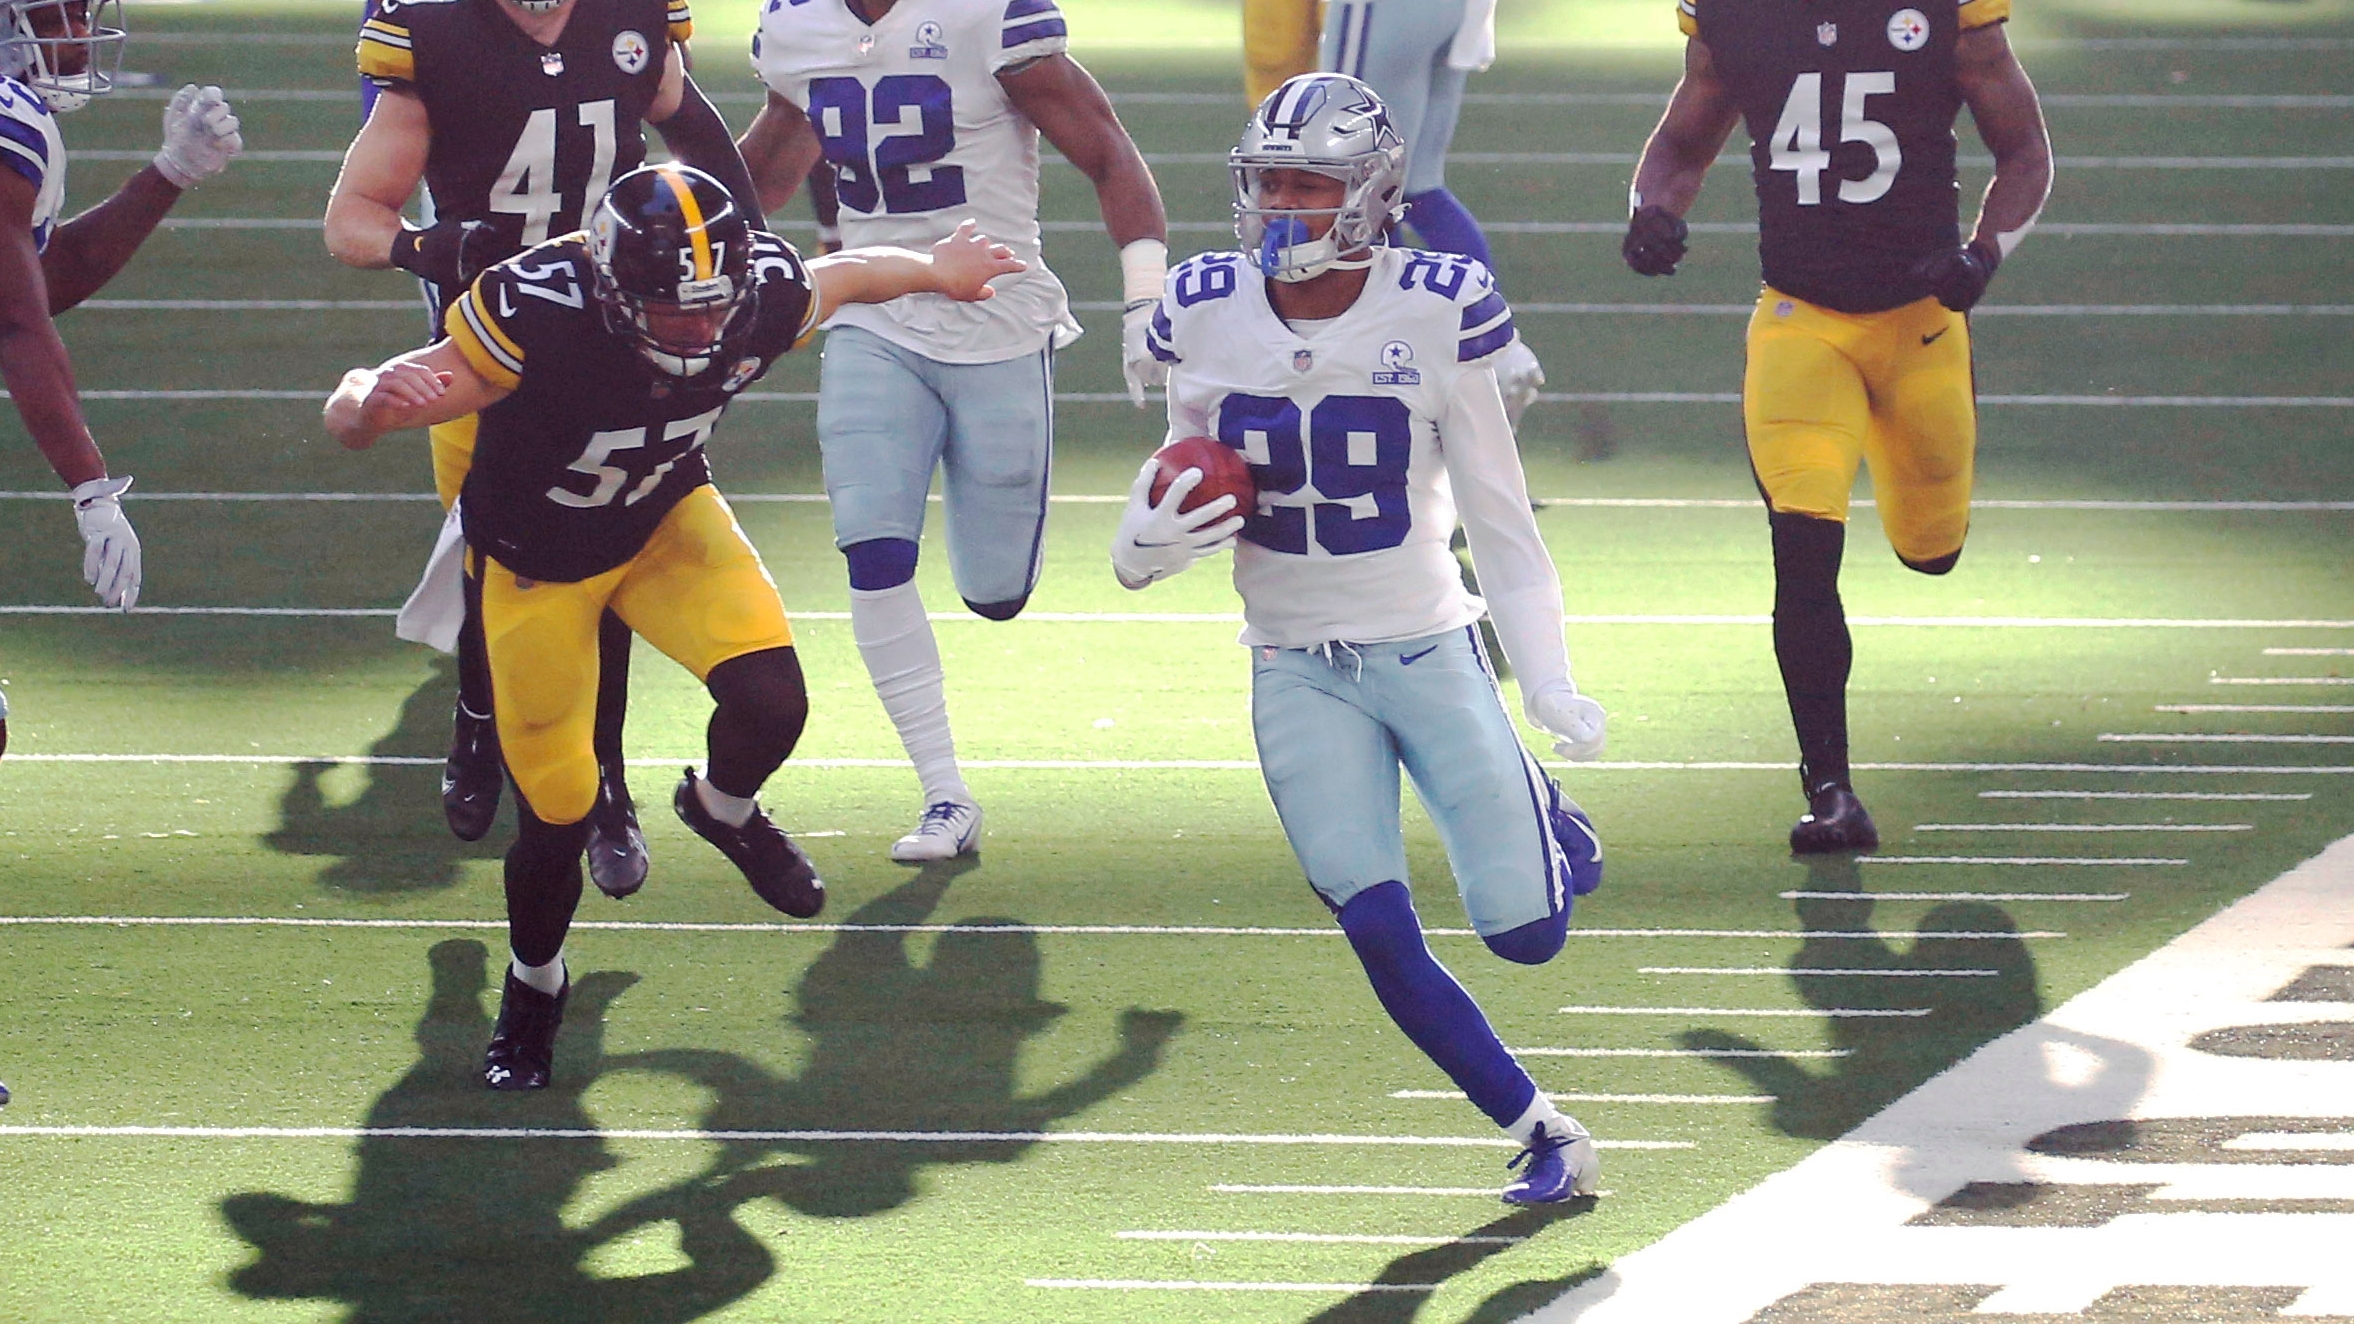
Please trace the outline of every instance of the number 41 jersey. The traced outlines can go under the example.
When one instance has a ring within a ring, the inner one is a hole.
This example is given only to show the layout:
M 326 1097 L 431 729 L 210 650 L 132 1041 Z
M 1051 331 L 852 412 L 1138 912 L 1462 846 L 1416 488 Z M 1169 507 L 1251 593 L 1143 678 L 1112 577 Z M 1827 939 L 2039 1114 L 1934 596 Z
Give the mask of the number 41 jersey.
M 1039 222 L 1039 133 L 997 82 L 1000 71 L 1067 49 L 1067 26 L 1052 0 L 900 0 L 879 20 L 869 25 L 840 0 L 766 0 L 752 51 L 755 70 L 768 89 L 806 112 L 836 181 L 844 243 L 851 247 L 889 244 L 924 250 L 968 218 L 1030 265 L 1027 272 L 993 281 L 994 296 L 966 304 L 932 293 L 908 295 L 881 305 L 846 304 L 827 325 L 856 326 L 939 362 L 991 363 L 1035 353 L 1051 340 L 1058 348 L 1078 338 L 1064 289 L 1042 261 Z
M 1238 252 L 1200 254 L 1172 269 L 1147 344 L 1169 366 L 1169 437 L 1207 436 L 1240 451 L 1250 463 L 1259 497 L 1234 552 L 1234 582 L 1245 603 L 1244 644 L 1299 648 L 1330 641 L 1377 643 L 1422 637 L 1467 625 L 1481 616 L 1485 604 L 1465 589 L 1450 544 L 1458 521 L 1444 444 L 1465 374 L 1484 370 L 1516 338 L 1511 314 L 1486 268 L 1474 260 L 1428 251 L 1376 248 L 1364 292 L 1347 312 L 1320 325 L 1287 325 L 1270 306 L 1264 276 Z

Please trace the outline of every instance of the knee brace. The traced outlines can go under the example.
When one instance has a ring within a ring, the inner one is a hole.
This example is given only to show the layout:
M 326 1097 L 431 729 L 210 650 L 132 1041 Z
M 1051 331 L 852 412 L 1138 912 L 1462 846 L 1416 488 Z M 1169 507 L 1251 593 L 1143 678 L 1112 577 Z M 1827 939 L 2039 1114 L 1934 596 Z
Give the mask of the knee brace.
M 911 539 L 882 538 L 852 544 L 841 549 L 847 561 L 851 589 L 861 591 L 879 591 L 896 587 L 913 579 L 918 559 L 918 543 Z
M 1570 912 L 1565 908 L 1560 914 L 1528 923 L 1498 934 L 1482 935 L 1483 941 L 1493 953 L 1506 960 L 1523 965 L 1540 965 L 1549 961 L 1564 948 Z

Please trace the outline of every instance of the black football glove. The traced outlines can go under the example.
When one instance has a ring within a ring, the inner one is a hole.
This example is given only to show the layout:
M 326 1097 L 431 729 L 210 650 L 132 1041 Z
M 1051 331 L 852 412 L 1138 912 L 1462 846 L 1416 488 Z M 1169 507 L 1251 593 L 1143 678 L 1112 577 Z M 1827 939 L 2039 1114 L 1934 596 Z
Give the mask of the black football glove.
M 1634 211 L 1622 246 L 1622 255 L 1631 269 L 1645 276 L 1673 275 L 1686 253 L 1687 223 L 1657 204 L 1647 204 Z
M 521 248 L 500 225 L 480 220 L 449 220 L 421 230 L 404 225 L 393 240 L 390 263 L 446 290 L 469 285 L 482 271 Z
M 1982 242 L 1974 242 L 1966 246 L 1931 255 L 1915 264 L 1912 273 L 1946 309 L 1967 313 L 1980 301 L 2001 260 L 2000 249 Z

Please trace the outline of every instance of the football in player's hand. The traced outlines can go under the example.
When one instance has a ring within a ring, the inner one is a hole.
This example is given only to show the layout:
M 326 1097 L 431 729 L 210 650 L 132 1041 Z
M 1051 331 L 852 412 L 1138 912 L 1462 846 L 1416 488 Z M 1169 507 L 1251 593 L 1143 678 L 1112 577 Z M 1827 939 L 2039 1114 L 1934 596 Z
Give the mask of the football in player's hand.
M 1208 437 L 1191 437 L 1167 444 L 1152 456 L 1159 468 L 1148 497 L 1157 508 L 1173 480 L 1188 469 L 1201 469 L 1202 481 L 1185 497 L 1179 513 L 1190 512 L 1219 497 L 1230 495 L 1236 499 L 1232 512 L 1248 516 L 1257 512 L 1255 483 L 1246 460 L 1240 452 Z

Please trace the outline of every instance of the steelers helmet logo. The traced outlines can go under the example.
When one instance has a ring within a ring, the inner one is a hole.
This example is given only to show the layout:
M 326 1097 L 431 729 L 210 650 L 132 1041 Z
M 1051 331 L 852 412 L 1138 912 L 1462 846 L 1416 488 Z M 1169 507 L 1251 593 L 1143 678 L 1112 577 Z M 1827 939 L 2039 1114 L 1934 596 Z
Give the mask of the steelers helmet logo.
M 1930 33 L 1929 22 L 1919 9 L 1907 8 L 1892 15 L 1887 25 L 1887 35 L 1892 45 L 1899 51 L 1910 52 L 1918 50 L 1927 43 Z
M 647 67 L 651 57 L 651 48 L 646 38 L 636 30 L 624 30 L 615 37 L 612 47 L 613 58 L 618 68 L 625 74 L 632 75 L 640 73 Z

